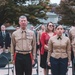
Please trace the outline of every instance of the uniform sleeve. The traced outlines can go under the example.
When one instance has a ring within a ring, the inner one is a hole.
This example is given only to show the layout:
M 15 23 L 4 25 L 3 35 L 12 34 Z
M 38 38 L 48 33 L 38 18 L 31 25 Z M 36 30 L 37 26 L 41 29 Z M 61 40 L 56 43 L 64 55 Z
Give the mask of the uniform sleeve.
M 69 37 L 72 44 L 72 35 L 70 30 L 69 32 Z
M 53 49 L 53 44 L 51 38 L 50 38 L 48 42 L 48 50 L 47 61 L 48 63 L 50 61 L 50 57 Z
M 12 34 L 11 41 L 11 54 L 14 55 L 15 50 L 15 46 L 16 42 L 15 44 L 15 38 L 14 34 Z M 12 59 L 13 59 L 13 58 L 12 57 Z
M 67 51 L 68 57 L 68 61 L 71 61 L 71 46 L 69 38 L 68 37 L 67 46 Z
M 37 58 L 36 57 L 36 40 L 35 33 L 33 33 L 33 37 L 32 46 L 32 51 L 33 59 Z

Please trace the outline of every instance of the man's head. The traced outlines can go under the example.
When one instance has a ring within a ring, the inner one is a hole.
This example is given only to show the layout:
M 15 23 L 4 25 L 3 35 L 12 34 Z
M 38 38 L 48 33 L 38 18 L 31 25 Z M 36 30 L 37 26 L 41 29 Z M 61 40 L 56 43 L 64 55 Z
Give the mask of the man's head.
M 33 30 L 34 30 L 34 26 L 31 26 L 30 29 Z
M 6 28 L 5 25 L 2 25 L 1 27 L 1 31 L 5 31 Z
M 20 16 L 19 18 L 19 22 L 20 26 L 22 29 L 26 29 L 28 22 L 26 16 Z
M 18 28 L 20 27 L 16 27 L 16 30 L 20 29 Z
M 44 30 L 45 30 L 45 25 L 41 25 L 41 29 Z

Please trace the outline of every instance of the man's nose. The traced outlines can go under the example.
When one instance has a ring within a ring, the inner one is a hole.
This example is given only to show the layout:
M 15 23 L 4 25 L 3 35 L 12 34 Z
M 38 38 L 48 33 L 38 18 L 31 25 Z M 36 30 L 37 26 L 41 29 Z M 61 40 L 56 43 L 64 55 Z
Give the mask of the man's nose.
M 58 31 L 61 32 L 61 30 Z
M 24 21 L 26 20 L 22 20 L 22 23 L 26 22 Z

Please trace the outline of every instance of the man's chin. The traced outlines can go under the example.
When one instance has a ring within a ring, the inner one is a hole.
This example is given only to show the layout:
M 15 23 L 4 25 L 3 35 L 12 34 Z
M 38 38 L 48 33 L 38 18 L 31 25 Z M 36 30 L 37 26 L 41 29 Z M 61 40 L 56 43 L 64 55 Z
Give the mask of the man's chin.
M 22 29 L 26 29 L 26 27 L 21 27 Z

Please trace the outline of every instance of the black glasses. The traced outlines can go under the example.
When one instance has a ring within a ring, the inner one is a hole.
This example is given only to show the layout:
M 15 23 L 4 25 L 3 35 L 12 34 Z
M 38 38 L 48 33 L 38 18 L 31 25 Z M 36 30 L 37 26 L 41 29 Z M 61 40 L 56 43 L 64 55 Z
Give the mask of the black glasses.
M 54 25 L 47 25 L 50 27 L 54 27 Z

